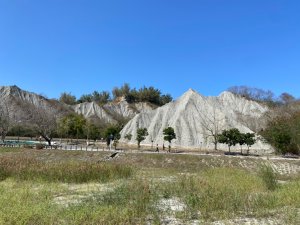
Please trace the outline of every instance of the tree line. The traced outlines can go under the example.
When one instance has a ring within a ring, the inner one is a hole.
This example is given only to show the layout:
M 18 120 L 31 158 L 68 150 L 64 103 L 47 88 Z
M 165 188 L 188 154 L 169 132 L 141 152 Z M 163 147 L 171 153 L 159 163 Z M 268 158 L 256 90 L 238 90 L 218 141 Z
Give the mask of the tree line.
M 281 95 L 277 96 L 271 91 L 269 90 L 265 90 L 257 88 L 245 86 L 233 86 L 226 89 L 230 92 L 234 94 L 245 98 L 249 100 L 258 101 L 256 102 L 264 103 L 269 106 L 273 107 L 285 105 L 290 104 L 297 102 L 299 103 L 300 100 L 295 97 L 287 92 L 283 92 Z
M 244 86 L 233 86 L 227 90 L 239 96 L 243 97 L 247 99 L 256 101 L 268 105 L 271 109 L 266 116 L 267 122 L 266 126 L 259 131 L 259 134 L 269 143 L 273 146 L 278 154 L 300 154 L 300 100 L 290 94 L 286 92 L 283 93 L 277 97 L 276 97 L 274 93 L 270 91 L 266 91 L 261 89 Z
M 249 150 L 252 145 L 256 142 L 254 133 L 242 133 L 236 128 L 232 128 L 228 130 L 223 130 L 221 134 L 218 134 L 218 142 L 220 143 L 227 144 L 229 152 L 230 152 L 231 147 L 236 145 L 239 144 L 241 149 L 241 154 L 243 154 L 242 147 L 243 145 L 247 145 L 247 154 L 249 154 Z
M 112 91 L 112 95 L 107 91 L 95 91 L 89 94 L 84 94 L 78 99 L 70 93 L 64 92 L 60 95 L 59 101 L 69 105 L 74 105 L 79 103 L 88 102 L 95 102 L 101 105 L 105 104 L 109 102 L 114 101 L 121 97 L 124 97 L 128 103 L 147 102 L 151 103 L 158 106 L 161 106 L 170 102 L 173 100 L 171 94 L 162 94 L 160 90 L 151 86 L 147 87 L 145 86 L 139 89 L 134 88 L 130 88 L 129 84 L 125 83 L 120 87 L 114 87 Z

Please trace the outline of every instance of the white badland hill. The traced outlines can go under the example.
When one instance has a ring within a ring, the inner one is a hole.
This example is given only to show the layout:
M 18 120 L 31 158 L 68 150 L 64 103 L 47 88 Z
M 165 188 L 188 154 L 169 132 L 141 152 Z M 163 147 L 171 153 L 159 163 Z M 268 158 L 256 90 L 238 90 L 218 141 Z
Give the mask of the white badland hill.
M 8 109 L 10 118 L 14 121 L 26 121 L 28 118 L 28 113 L 30 108 L 42 108 L 47 111 L 57 115 L 62 115 L 71 112 L 71 109 L 67 106 L 62 104 L 56 100 L 51 99 L 47 99 L 47 98 L 32 92 L 25 91 L 14 85 L 15 86 L 0 86 L 0 107 L 4 107 Z
M 141 112 L 147 112 L 156 107 L 148 103 L 128 103 L 124 98 L 120 98 L 116 101 L 108 103 L 104 105 L 100 105 L 94 102 L 87 102 L 75 105 L 76 106 L 67 105 L 58 101 L 54 99 L 49 99 L 35 93 L 23 90 L 16 86 L 0 86 L 0 107 L 5 106 L 8 110 L 11 118 L 15 121 L 25 121 L 28 119 L 27 117 L 29 106 L 38 109 L 44 109 L 48 112 L 53 112 L 55 115 L 60 116 L 66 115 L 69 113 L 75 112 L 82 115 L 86 118 L 92 118 L 100 121 L 106 123 L 116 123 L 123 120 L 125 121 L 132 118 L 137 114 Z
M 96 118 L 100 119 L 104 122 L 109 123 L 114 123 L 118 121 L 120 119 L 129 119 L 133 118 L 136 114 L 143 112 L 147 112 L 151 111 L 154 107 L 148 103 L 131 103 L 131 104 L 126 101 L 125 98 L 120 98 L 118 101 L 110 102 L 104 105 L 100 106 L 97 103 L 93 102 L 87 102 L 75 105 L 73 108 L 76 113 L 81 114 L 86 118 Z
M 213 133 L 220 132 L 225 129 L 237 128 L 242 132 L 254 132 L 264 127 L 263 115 L 268 111 L 268 107 L 262 105 L 256 102 L 247 100 L 246 99 L 235 95 L 229 92 L 224 92 L 216 97 L 206 97 L 201 95 L 194 90 L 190 89 L 178 99 L 154 110 L 136 115 L 133 119 L 128 122 L 121 132 L 121 141 L 131 144 L 136 144 L 136 133 L 137 127 L 142 128 L 147 128 L 149 134 L 141 144 L 148 145 L 154 145 L 158 144 L 160 148 L 163 144 L 167 147 L 168 143 L 163 140 L 163 129 L 169 126 L 174 128 L 177 138 L 171 142 L 173 146 L 188 148 L 207 149 L 214 149 L 213 139 L 211 135 Z M 257 142 L 249 149 L 253 152 L 265 153 L 274 151 L 271 146 L 263 142 L 258 138 Z M 218 149 L 224 150 L 228 149 L 227 145 L 218 144 Z M 132 135 L 130 142 L 124 138 L 127 133 Z M 239 145 L 232 149 L 240 150 Z

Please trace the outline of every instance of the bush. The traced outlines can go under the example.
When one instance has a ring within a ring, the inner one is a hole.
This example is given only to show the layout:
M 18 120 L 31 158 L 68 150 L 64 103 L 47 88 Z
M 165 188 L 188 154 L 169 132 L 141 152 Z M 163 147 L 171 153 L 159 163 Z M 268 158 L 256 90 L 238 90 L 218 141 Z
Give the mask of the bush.
M 261 132 L 261 134 L 269 143 L 275 147 L 277 153 L 282 154 L 290 153 L 295 154 L 300 154 L 299 144 L 300 140 L 300 136 L 298 135 L 300 131 L 300 111 L 289 116 L 283 115 L 285 116 L 279 116 L 270 121 L 267 125 L 266 129 Z
M 38 150 L 43 149 L 44 149 L 45 145 L 44 147 L 44 144 L 36 144 L 36 149 L 40 149 Z

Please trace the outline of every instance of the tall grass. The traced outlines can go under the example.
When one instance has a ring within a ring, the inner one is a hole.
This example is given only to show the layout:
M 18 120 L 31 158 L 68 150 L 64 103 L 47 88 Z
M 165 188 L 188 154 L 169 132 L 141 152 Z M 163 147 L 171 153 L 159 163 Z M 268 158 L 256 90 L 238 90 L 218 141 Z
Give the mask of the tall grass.
M 218 163 L 211 157 L 197 158 L 163 155 L 123 155 L 115 161 L 104 163 L 88 162 L 84 160 L 93 160 L 92 156 L 99 158 L 98 152 L 95 156 L 89 153 L 88 157 L 81 157 L 88 153 L 51 151 L 51 155 L 56 157 L 49 158 L 50 152 L 35 151 L 35 156 L 22 156 L 22 154 L 0 154 L 0 197 L 0 224 L 119 224 L 162 224 L 161 219 L 170 215 L 180 218 L 183 224 L 187 224 L 192 220 L 199 220 L 200 224 L 217 220 L 228 219 L 240 217 L 282 217 L 281 224 L 299 224 L 300 192 L 300 179 L 296 178 L 282 185 L 279 185 L 271 192 L 262 178 L 255 170 L 252 171 L 234 168 L 233 162 L 238 164 L 238 159 L 230 159 L 230 163 Z M 165 211 L 160 208 L 162 198 L 170 199 L 175 198 L 186 206 L 182 212 Z M 64 184 L 65 182 L 72 183 L 78 183 L 91 182 L 96 183 L 110 181 L 119 179 L 109 184 L 95 184 L 96 188 L 77 188 L 89 186 L 85 184 Z M 136 168 L 141 168 L 139 173 L 135 173 Z M 213 162 L 217 168 L 211 168 Z M 74 198 L 79 201 L 68 201 Z M 61 161 L 48 161 L 57 159 Z M 255 162 L 254 166 L 260 164 Z
M 20 152 L 24 149 L 17 147 L 0 147 L 0 153 L 15 152 Z
M 82 183 L 91 181 L 102 182 L 107 182 L 114 179 L 127 178 L 133 175 L 133 168 L 127 165 L 119 164 L 114 164 L 90 162 L 69 161 L 57 162 L 43 162 L 33 158 L 16 156 L 17 157 L 7 156 L 2 156 L 0 159 L 1 162 L 0 167 L 0 180 L 3 180 L 9 177 L 12 177 L 21 180 L 42 180 L 52 182 Z
M 278 187 L 277 176 L 276 172 L 272 169 L 272 167 L 268 165 L 263 165 L 260 167 L 259 174 L 265 185 L 268 190 L 273 191 Z
M 87 193 L 85 200 L 68 206 L 54 204 L 53 197 L 70 194 L 68 189 L 64 190 L 59 183 L 49 183 L 26 181 L 10 179 L 0 183 L 0 224 L 106 224 L 161 224 L 161 220 L 166 214 L 157 207 L 161 198 L 176 198 L 187 206 L 184 211 L 175 214 L 185 223 L 193 219 L 198 219 L 203 222 L 240 217 L 267 217 L 279 214 L 284 216 L 282 224 L 298 224 L 299 218 L 297 210 L 300 206 L 300 180 L 296 180 L 270 192 L 259 177 L 237 169 L 221 168 L 223 169 L 212 169 L 200 174 L 189 176 L 180 176 L 177 180 L 170 182 L 152 183 L 145 179 L 136 178 L 121 181 L 118 186 L 106 192 Z
M 161 187 L 162 196 L 167 198 L 176 197 L 180 198 L 187 206 L 186 214 L 184 216 L 185 218 L 194 217 L 201 211 L 201 217 L 212 221 L 214 218 L 223 219 L 232 218 L 243 215 L 244 216 L 255 216 L 265 215 L 270 209 L 274 209 L 280 205 L 279 197 L 278 193 L 269 192 L 260 178 L 254 174 L 250 174 L 245 171 L 232 168 L 219 168 L 215 169 L 211 169 L 202 173 L 201 176 L 182 176 L 175 182 L 163 185 Z M 287 196 L 293 196 L 293 193 L 288 193 Z M 296 202 L 300 203 L 299 198 Z

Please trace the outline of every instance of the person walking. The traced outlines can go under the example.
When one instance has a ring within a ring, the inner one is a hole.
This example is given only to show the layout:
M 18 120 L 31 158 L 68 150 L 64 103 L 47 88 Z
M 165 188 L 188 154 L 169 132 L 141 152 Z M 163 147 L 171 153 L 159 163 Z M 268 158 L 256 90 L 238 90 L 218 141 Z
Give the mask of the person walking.
M 158 143 L 156 146 L 156 152 L 159 152 Z

